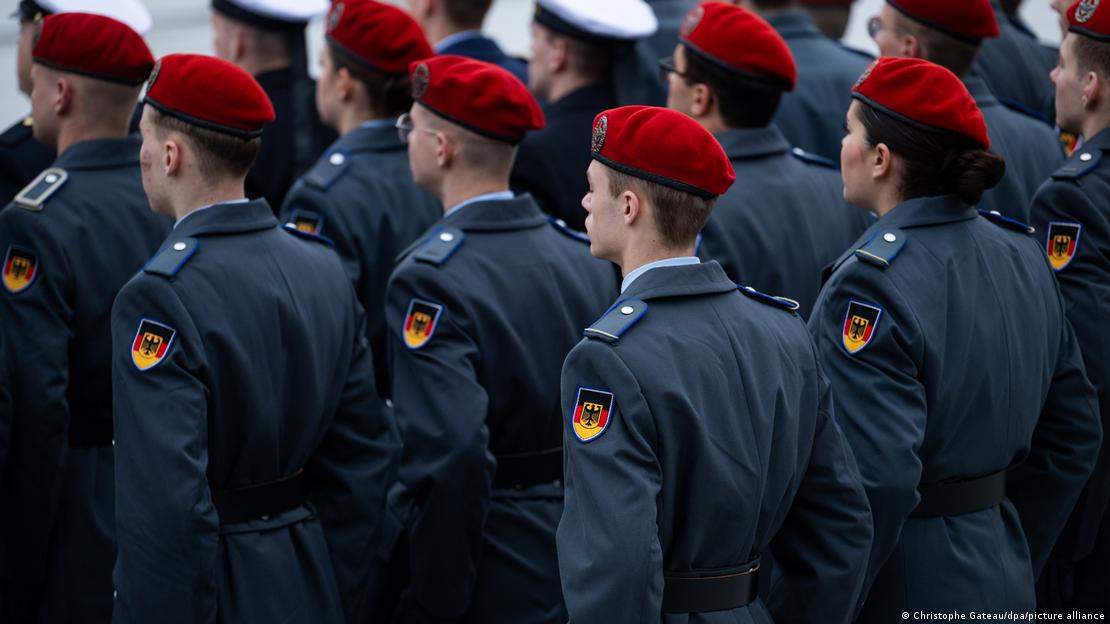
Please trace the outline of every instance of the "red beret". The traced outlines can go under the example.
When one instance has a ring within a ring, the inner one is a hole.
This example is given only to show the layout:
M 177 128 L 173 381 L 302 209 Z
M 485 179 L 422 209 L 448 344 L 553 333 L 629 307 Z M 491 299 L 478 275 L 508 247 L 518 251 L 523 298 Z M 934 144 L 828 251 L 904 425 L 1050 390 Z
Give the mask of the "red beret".
M 908 17 L 927 26 L 967 43 L 978 43 L 981 39 L 997 37 L 1000 31 L 990 0 L 887 0 L 888 4 Z
M 793 56 L 785 41 L 764 19 L 742 8 L 720 2 L 707 2 L 694 8 L 686 16 L 679 32 L 680 40 L 689 51 L 727 70 L 744 77 L 773 82 L 786 90 L 793 90 L 796 84 L 797 72 Z
M 160 59 L 150 77 L 144 102 L 163 113 L 199 127 L 248 139 L 259 137 L 265 125 L 275 120 L 275 113 L 269 98 L 254 78 L 244 70 L 231 63 L 214 57 L 190 54 L 171 54 Z
M 861 76 L 852 90 L 852 97 L 902 121 L 926 130 L 954 133 L 970 138 L 984 149 L 989 149 L 990 141 L 983 115 L 961 80 L 947 69 L 921 59 L 883 57 L 874 62 Z
M 1110 42 L 1110 9 L 1105 8 L 1099 12 L 1100 0 L 1080 0 L 1068 11 L 1069 31 L 1089 37 L 1102 42 Z
M 86 13 L 64 13 L 45 16 L 31 54 L 35 62 L 62 71 L 84 75 L 103 80 L 137 86 L 147 79 L 154 64 L 152 53 L 141 36 L 128 26 L 112 18 Z
M 522 82 L 506 70 L 492 64 L 459 56 L 443 55 L 413 63 L 410 67 L 414 100 L 437 115 L 480 135 L 512 144 L 520 143 L 526 131 L 541 129 L 545 123 L 543 112 L 534 97 Z
M 601 112 L 594 120 L 592 140 L 592 157 L 608 167 L 636 177 L 706 198 L 723 194 L 735 182 L 735 175 L 730 161 L 718 141 L 702 126 L 684 114 L 668 109 L 645 106 L 627 106 Z
M 434 52 L 420 27 L 411 16 L 399 8 L 373 0 L 337 0 L 332 6 L 326 21 L 327 40 L 355 60 L 383 73 L 395 75 L 406 75 L 411 63 L 434 56 Z

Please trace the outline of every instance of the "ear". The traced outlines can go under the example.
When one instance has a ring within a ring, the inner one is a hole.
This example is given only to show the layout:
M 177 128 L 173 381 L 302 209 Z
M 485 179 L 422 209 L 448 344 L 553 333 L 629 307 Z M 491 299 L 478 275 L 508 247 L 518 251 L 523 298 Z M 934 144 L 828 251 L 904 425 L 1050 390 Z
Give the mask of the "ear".
M 344 67 L 340 69 L 336 72 L 337 79 L 336 83 L 336 87 L 340 101 L 345 102 L 349 102 L 354 94 L 355 86 L 355 82 L 348 69 Z
M 913 34 L 904 34 L 899 40 L 899 56 L 911 58 L 924 58 L 924 49 L 919 40 Z
M 1102 102 L 1103 98 L 1110 97 L 1110 93 L 1103 93 L 1110 84 L 1105 80 L 1096 72 L 1091 71 L 1086 74 L 1083 81 L 1082 100 L 1085 110 L 1090 111 L 1096 110 Z
M 643 217 L 645 207 L 640 197 L 634 191 L 626 190 L 621 193 L 619 208 L 621 211 L 623 221 L 625 225 L 630 227 Z
M 691 97 L 691 115 L 696 118 L 703 117 L 709 115 L 715 102 L 712 91 L 705 83 L 698 83 L 693 86 Z
M 893 163 L 893 155 L 888 146 L 884 143 L 879 143 L 872 151 L 872 179 L 879 180 L 886 178 L 892 174 L 894 170 Z
M 166 177 L 173 177 L 178 175 L 184 170 L 184 154 L 181 143 L 177 140 L 173 140 L 172 136 L 165 139 L 162 146 L 164 155 L 162 164 Z
M 456 142 L 453 138 L 442 132 L 436 132 L 435 136 L 436 144 L 436 164 L 441 168 L 448 167 L 454 159 L 456 151 L 458 147 Z
M 548 58 L 548 68 L 551 74 L 560 73 L 566 68 L 569 62 L 569 47 L 566 40 L 561 37 L 556 37 L 551 40 L 551 49 Z
M 245 28 L 237 24 L 230 25 L 228 36 L 228 52 L 231 62 L 237 63 L 243 59 L 247 53 L 247 36 Z
M 74 84 L 63 76 L 59 75 L 55 82 L 55 97 L 53 107 L 53 112 L 59 116 L 64 116 L 72 110 L 75 93 Z

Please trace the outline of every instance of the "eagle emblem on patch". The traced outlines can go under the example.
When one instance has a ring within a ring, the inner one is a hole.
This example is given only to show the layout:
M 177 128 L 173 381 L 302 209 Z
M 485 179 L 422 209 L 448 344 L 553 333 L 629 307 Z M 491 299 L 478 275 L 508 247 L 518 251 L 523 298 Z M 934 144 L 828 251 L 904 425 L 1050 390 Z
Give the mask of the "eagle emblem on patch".
M 1084 23 L 1090 20 L 1099 6 L 1101 0 L 1080 0 L 1080 1 L 1075 13 L 1075 18 L 1078 23 Z
M 32 251 L 12 245 L 8 249 L 4 257 L 2 279 L 5 289 L 12 294 L 20 293 L 31 286 L 38 273 L 37 256 Z
M 323 224 L 323 219 L 320 215 L 313 213 L 301 211 L 294 211 L 289 222 L 296 230 L 316 235 L 320 235 Z
M 1047 232 L 1046 241 L 1046 254 L 1053 269 L 1058 272 L 1065 268 L 1073 259 L 1076 253 L 1082 229 L 1081 223 L 1050 222 Z
M 688 37 L 691 35 L 701 22 L 704 15 L 704 8 L 699 5 L 689 12 L 686 16 L 682 24 L 680 35 L 683 37 Z
M 327 32 L 332 33 L 337 27 L 342 17 L 345 7 L 344 3 L 340 2 L 334 5 L 328 15 L 327 24 Z
M 592 149 L 593 153 L 600 153 L 603 147 L 606 138 L 608 122 L 607 121 L 607 116 L 602 115 L 598 120 L 594 127 L 592 137 Z
M 857 88 L 861 86 L 870 76 L 878 61 L 875 61 L 864 70 L 857 80 L 853 88 Z
M 606 431 L 610 422 L 614 399 L 614 395 L 610 392 L 604 390 L 580 387 L 577 394 L 572 422 L 575 435 L 582 442 L 588 442 L 598 437 Z
M 430 340 L 434 333 L 443 310 L 443 306 L 438 304 L 414 298 L 410 303 L 404 320 L 403 331 L 404 342 L 409 349 L 418 349 L 422 347 Z
M 872 339 L 883 310 L 877 306 L 850 300 L 842 330 L 842 343 L 848 353 L 854 355 L 866 347 Z
M 426 63 L 421 63 L 414 69 L 412 77 L 412 95 L 413 99 L 420 99 L 426 94 L 430 83 L 430 70 Z
M 132 360 L 136 368 L 141 371 L 149 370 L 164 360 L 173 344 L 176 333 L 174 329 L 166 325 L 147 319 L 142 319 L 140 323 L 133 341 L 132 352 Z

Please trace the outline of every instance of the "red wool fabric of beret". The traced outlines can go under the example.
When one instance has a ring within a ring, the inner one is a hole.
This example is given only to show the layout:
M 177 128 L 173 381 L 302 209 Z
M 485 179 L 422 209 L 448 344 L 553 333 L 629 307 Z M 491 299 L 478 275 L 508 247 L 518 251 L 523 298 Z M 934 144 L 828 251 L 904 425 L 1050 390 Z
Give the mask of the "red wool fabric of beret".
M 887 0 L 888 4 L 911 19 L 963 41 L 970 43 L 977 43 L 985 38 L 992 38 L 1000 35 L 1000 30 L 990 0 Z
M 420 27 L 411 16 L 399 8 L 373 0 L 338 0 L 332 4 L 326 21 L 327 39 L 331 44 L 339 48 L 354 60 L 383 73 L 394 75 L 405 75 L 413 62 L 434 56 L 434 52 Z
M 990 141 L 983 115 L 962 81 L 948 69 L 920 59 L 884 57 L 879 59 L 866 70 L 852 89 L 852 97 L 902 121 L 926 130 L 954 133 L 971 139 L 985 150 L 990 148 Z
M 147 79 L 154 64 L 154 58 L 144 39 L 135 31 L 121 22 L 104 16 L 84 13 L 64 13 L 45 16 L 32 51 L 34 62 L 62 71 L 129 85 L 140 85 Z
M 1080 0 L 1068 11 L 1069 31 L 1103 42 L 1110 43 L 1110 7 L 1100 7 L 1100 0 Z
M 527 131 L 542 129 L 546 120 L 537 101 L 522 82 L 506 70 L 492 64 L 455 55 L 442 55 L 411 64 L 410 68 L 414 100 L 438 116 L 480 135 L 512 144 L 520 143 Z
M 793 56 L 785 41 L 765 20 L 742 8 L 720 2 L 707 2 L 693 8 L 686 16 L 680 30 L 680 40 L 691 52 L 733 73 L 753 79 L 773 82 L 789 92 L 795 88 L 797 71 Z
M 684 114 L 668 109 L 645 106 L 627 106 L 605 111 L 595 117 L 592 140 L 592 157 L 608 167 L 642 179 L 706 198 L 723 194 L 735 182 L 735 174 L 729 159 L 716 139 L 698 123 Z
M 275 112 L 268 96 L 252 76 L 234 64 L 211 56 L 188 54 L 171 54 L 160 59 L 150 77 L 144 102 L 163 113 L 199 127 L 247 139 L 259 137 L 265 125 L 275 120 Z

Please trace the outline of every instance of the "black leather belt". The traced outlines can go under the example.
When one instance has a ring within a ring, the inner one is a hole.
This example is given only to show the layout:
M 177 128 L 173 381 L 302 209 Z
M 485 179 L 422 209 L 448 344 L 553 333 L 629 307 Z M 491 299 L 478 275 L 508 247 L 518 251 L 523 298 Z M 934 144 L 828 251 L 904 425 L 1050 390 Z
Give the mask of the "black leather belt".
M 229 490 L 213 491 L 213 501 L 222 524 L 230 524 L 250 521 L 292 510 L 304 504 L 307 500 L 307 482 L 302 468 L 295 473 L 287 477 L 266 483 Z
M 701 576 L 696 577 L 664 575 L 664 588 L 662 604 L 662 611 L 666 613 L 701 613 L 728 610 L 743 607 L 751 603 L 756 599 L 758 586 L 758 574 L 760 563 L 758 557 L 742 572 L 711 577 Z
M 68 428 L 68 442 L 70 447 L 88 447 L 107 446 L 112 444 L 114 432 L 112 419 L 76 417 L 71 419 Z
M 500 455 L 496 456 L 497 467 L 492 486 L 499 489 L 508 488 L 519 488 L 554 482 L 563 479 L 563 448 L 559 446 L 536 452 Z
M 990 475 L 964 481 L 926 484 L 921 484 L 917 487 L 921 497 L 920 505 L 911 513 L 911 517 L 945 517 L 958 516 L 991 508 L 1000 504 L 1005 499 L 1006 479 L 1006 472 L 1002 471 Z

